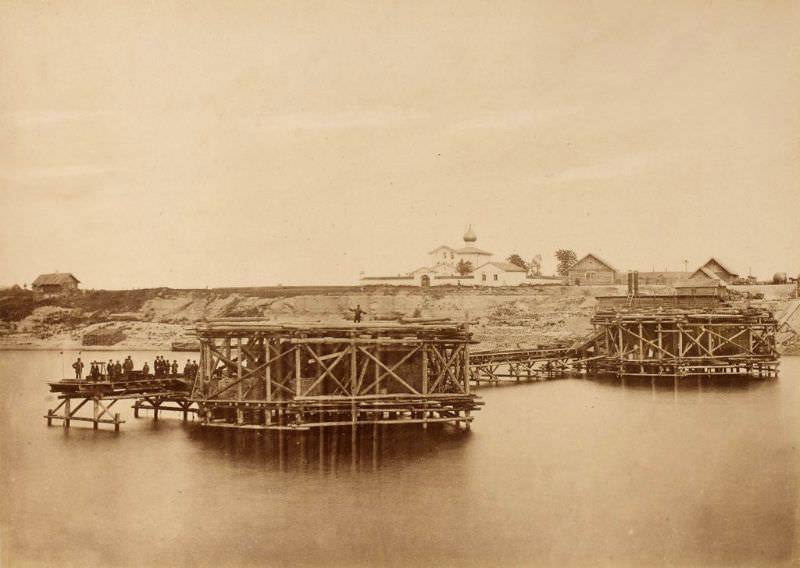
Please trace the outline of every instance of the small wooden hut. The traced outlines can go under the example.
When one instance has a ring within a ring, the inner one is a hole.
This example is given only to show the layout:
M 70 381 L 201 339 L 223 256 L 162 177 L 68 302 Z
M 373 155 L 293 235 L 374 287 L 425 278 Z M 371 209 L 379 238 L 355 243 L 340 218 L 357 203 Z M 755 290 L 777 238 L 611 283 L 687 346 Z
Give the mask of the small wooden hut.
M 50 274 L 44 274 L 40 275 L 33 281 L 32 286 L 33 291 L 43 294 L 52 295 L 68 294 L 77 291 L 80 282 L 72 273 L 54 273 Z

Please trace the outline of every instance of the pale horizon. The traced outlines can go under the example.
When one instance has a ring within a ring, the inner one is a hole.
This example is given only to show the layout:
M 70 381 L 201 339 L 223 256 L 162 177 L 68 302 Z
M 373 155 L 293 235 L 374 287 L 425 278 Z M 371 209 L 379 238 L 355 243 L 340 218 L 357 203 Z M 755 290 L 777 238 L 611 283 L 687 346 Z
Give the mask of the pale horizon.
M 544 274 L 555 273 L 555 249 L 597 254 L 621 270 L 691 270 L 714 256 L 738 273 L 768 279 L 776 272 L 800 273 L 800 70 L 800 6 L 797 2 L 673 3 L 607 2 L 600 4 L 554 2 L 335 3 L 238 2 L 229 4 L 105 2 L 37 3 L 10 0 L 0 5 L 0 226 L 0 284 L 30 284 L 40 273 L 72 272 L 86 289 L 181 288 L 356 284 L 360 275 L 396 275 L 424 266 L 429 251 L 441 244 L 457 246 L 470 223 L 478 235 L 477 245 L 501 260 L 516 252 L 526 260 L 541 253 Z

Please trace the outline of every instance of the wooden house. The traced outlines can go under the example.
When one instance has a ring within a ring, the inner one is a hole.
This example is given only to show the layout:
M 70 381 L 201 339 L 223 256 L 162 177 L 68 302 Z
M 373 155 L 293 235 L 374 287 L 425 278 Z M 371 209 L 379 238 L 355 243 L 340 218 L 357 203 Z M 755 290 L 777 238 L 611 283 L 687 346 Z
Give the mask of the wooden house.
M 607 262 L 593 254 L 588 254 L 570 267 L 568 271 L 568 285 L 601 285 L 614 284 L 616 280 L 617 270 Z
M 44 294 L 53 295 L 67 294 L 78 290 L 78 286 L 80 282 L 72 273 L 53 273 L 51 274 L 44 274 L 40 275 L 33 281 L 32 286 L 33 291 Z
M 690 278 L 686 281 L 676 286 L 676 294 L 680 296 L 712 296 L 724 299 L 727 299 L 728 293 L 726 281 L 704 265 L 691 274 Z
M 728 268 L 716 259 L 712 257 L 704 264 L 693 273 L 692 273 L 689 280 L 706 279 L 709 273 L 727 284 L 729 284 L 739 277 L 739 275 Z

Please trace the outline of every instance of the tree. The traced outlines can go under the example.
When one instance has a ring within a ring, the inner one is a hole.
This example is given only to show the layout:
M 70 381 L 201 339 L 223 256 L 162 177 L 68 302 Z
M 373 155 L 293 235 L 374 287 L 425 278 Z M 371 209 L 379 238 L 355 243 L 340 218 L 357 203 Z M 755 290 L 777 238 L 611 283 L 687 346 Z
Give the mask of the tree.
M 555 256 L 557 260 L 557 273 L 562 276 L 567 276 L 569 268 L 577 262 L 577 255 L 573 250 L 560 249 L 556 251 Z
M 526 270 L 527 271 L 529 269 L 529 265 L 523 260 L 519 254 L 514 253 L 509 256 L 506 260 L 508 262 Z
M 541 276 L 542 257 L 540 254 L 536 254 L 531 260 L 529 264 L 529 271 L 532 276 Z
M 461 259 L 458 263 L 456 267 L 458 274 L 462 276 L 466 276 L 472 273 L 473 269 L 472 262 Z

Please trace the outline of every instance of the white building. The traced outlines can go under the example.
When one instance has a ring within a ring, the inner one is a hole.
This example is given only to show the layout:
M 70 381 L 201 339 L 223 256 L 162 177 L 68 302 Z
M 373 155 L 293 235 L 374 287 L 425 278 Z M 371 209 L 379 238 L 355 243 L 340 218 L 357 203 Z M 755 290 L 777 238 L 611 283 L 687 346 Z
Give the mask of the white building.
M 517 286 L 526 282 L 527 272 L 525 269 L 511 263 L 503 262 L 487 262 L 475 270 L 473 274 L 475 278 L 475 284 L 481 286 Z
M 526 271 L 515 265 L 503 262 L 492 262 L 492 253 L 476 247 L 477 236 L 470 225 L 463 237 L 464 246 L 459 248 L 441 245 L 429 252 L 427 265 L 402 275 L 385 277 L 375 276 L 365 276 L 360 279 L 362 285 L 398 285 L 421 286 L 456 285 L 509 286 L 521 284 L 525 281 Z M 459 274 L 458 265 L 462 261 L 470 265 L 472 272 L 466 275 Z
M 478 238 L 470 225 L 463 237 L 464 246 L 458 249 L 443 245 L 438 247 L 429 253 L 429 268 L 433 268 L 445 266 L 451 275 L 458 275 L 457 267 L 460 262 L 469 262 L 473 270 L 485 263 L 491 261 L 492 253 L 478 248 L 475 245 Z

